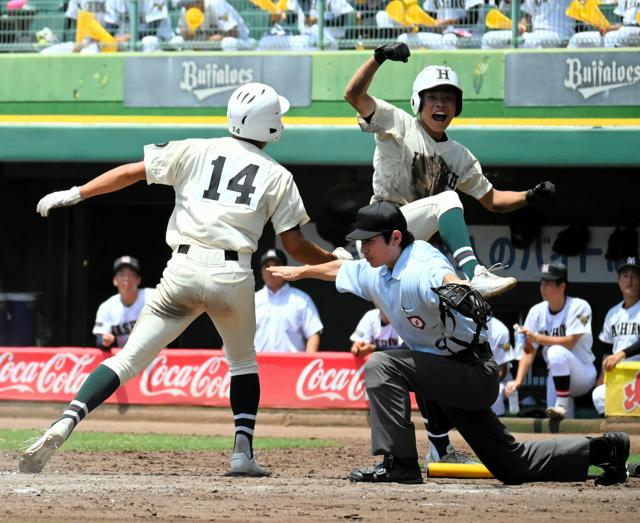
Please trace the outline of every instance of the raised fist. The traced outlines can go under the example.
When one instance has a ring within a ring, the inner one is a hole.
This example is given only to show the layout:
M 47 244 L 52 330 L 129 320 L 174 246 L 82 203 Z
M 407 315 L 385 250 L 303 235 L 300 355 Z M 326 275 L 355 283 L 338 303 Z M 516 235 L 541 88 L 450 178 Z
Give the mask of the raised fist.
M 530 204 L 537 203 L 550 204 L 554 203 L 556 196 L 556 189 L 554 184 L 549 181 L 545 181 L 528 190 L 526 193 L 526 202 Z
M 396 43 L 387 43 L 375 49 L 374 54 L 374 58 L 377 63 L 381 64 L 386 60 L 407 62 L 411 53 L 407 45 L 404 43 L 394 42 Z
M 65 206 L 75 205 L 83 199 L 80 193 L 79 187 L 76 186 L 72 188 L 64 191 L 53 192 L 47 195 L 38 202 L 36 211 L 44 217 L 47 217 L 49 212 L 51 209 Z

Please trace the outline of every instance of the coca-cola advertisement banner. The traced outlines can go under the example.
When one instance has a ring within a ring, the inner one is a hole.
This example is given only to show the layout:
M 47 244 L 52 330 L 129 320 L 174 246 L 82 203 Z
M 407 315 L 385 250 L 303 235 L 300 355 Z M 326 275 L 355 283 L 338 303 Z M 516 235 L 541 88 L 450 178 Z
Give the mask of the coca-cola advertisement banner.
M 261 385 L 261 406 L 275 408 L 305 408 L 360 409 L 369 408 L 364 383 L 364 360 L 348 353 L 324 352 L 315 354 L 297 353 L 271 353 L 258 355 Z M 177 350 L 167 349 L 162 351 L 138 376 L 117 391 L 108 401 L 119 403 L 142 404 L 179 404 L 217 406 L 229 406 L 230 377 L 223 350 Z M 0 400 L 57 401 L 70 401 L 93 369 L 113 353 L 91 348 L 46 348 L 0 347 Z

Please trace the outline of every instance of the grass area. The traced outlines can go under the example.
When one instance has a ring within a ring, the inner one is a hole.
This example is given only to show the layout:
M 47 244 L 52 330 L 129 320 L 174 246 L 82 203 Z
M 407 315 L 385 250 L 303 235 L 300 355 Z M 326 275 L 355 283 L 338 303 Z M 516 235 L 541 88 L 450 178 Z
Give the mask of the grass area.
M 144 434 L 89 432 L 74 432 L 73 437 L 68 440 L 61 450 L 90 451 L 148 452 L 153 451 L 228 451 L 233 445 L 233 437 L 194 436 L 159 434 Z M 254 445 L 255 449 L 310 448 L 341 447 L 340 443 L 331 439 L 271 438 L 262 437 L 255 440 Z M 17 450 L 24 447 L 25 441 L 40 435 L 40 431 L 30 430 L 0 430 L 0 450 Z

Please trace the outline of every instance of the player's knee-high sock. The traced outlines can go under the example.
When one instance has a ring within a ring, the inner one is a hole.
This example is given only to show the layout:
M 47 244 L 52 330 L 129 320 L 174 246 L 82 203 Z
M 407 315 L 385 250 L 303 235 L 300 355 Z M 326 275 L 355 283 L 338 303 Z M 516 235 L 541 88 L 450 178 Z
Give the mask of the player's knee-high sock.
M 556 394 L 556 406 L 561 406 L 567 410 L 569 405 L 570 391 L 570 375 L 565 375 L 563 376 L 553 376 L 553 380 Z
M 65 422 L 69 427 L 69 434 L 86 415 L 96 408 L 112 395 L 120 385 L 120 381 L 116 373 L 108 367 L 104 365 L 99 365 L 87 378 L 74 398 L 65 409 L 59 421 L 71 420 L 72 424 L 71 426 L 68 421 Z
M 230 384 L 230 401 L 232 410 L 234 417 L 235 430 L 234 453 L 242 452 L 251 458 L 253 454 L 252 442 L 260 396 L 260 387 L 258 374 L 245 374 L 247 375 L 232 376 Z
M 478 263 L 472 248 L 462 209 L 456 207 L 448 210 L 441 215 L 438 221 L 440 235 L 443 241 L 452 254 L 458 267 L 464 272 L 469 279 L 472 279 L 474 275 L 474 270 Z

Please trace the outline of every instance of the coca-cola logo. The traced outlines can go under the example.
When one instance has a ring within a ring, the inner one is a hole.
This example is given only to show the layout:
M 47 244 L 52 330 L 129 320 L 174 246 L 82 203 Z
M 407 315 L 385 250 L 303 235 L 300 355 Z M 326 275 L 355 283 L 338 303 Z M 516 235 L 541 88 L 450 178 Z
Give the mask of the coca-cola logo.
M 175 397 L 210 398 L 217 397 L 222 399 L 229 398 L 230 378 L 227 365 L 223 357 L 211 357 L 201 364 L 197 365 L 169 364 L 167 355 L 160 355 L 151 362 L 141 375 L 140 384 L 140 391 L 144 396 L 151 397 L 165 395 Z
M 301 372 L 296 384 L 296 393 L 298 398 L 302 400 L 312 400 L 320 398 L 324 398 L 334 401 L 357 401 L 367 397 L 363 374 L 364 370 L 364 364 L 357 369 L 341 368 L 324 368 L 325 361 L 321 359 L 314 359 Z
M 48 361 L 16 361 L 16 355 L 11 352 L 0 353 L 0 392 L 16 391 L 22 393 L 57 394 L 73 395 L 77 392 L 94 366 L 92 366 L 96 356 L 88 354 L 79 355 L 68 353 L 55 354 Z

